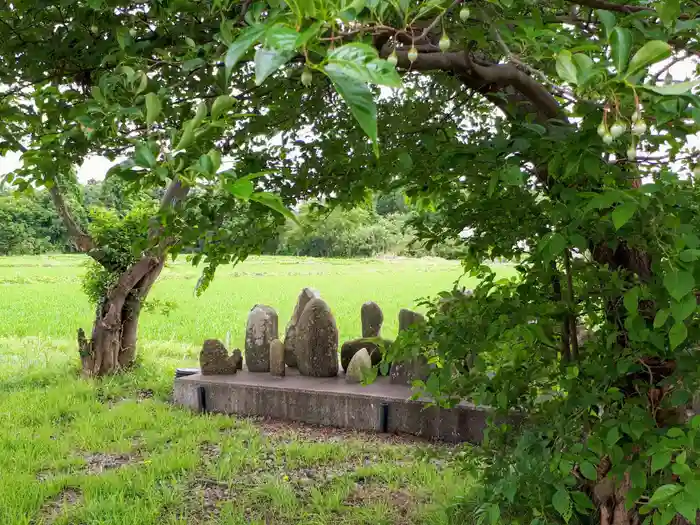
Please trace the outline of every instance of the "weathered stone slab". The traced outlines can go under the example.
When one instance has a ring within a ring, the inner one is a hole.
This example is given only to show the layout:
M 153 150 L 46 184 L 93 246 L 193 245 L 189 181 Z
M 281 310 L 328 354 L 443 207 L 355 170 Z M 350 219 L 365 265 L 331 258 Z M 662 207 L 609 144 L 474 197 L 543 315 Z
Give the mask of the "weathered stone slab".
M 383 321 L 383 314 L 381 309 L 377 303 L 370 301 L 363 304 L 361 308 L 362 338 L 378 337 L 380 334 Z
M 297 367 L 301 375 L 317 377 L 332 377 L 338 374 L 338 332 L 335 320 L 328 305 L 321 298 L 314 298 L 305 306 L 297 326 L 297 342 L 295 348 L 297 360 Z
M 270 344 L 273 340 L 278 339 L 278 316 L 274 309 L 265 305 L 256 305 L 249 313 L 246 329 L 245 346 L 245 359 L 248 370 L 252 372 L 269 372 L 270 368 Z
M 306 306 L 312 299 L 320 297 L 317 291 L 310 288 L 304 288 L 299 295 L 291 318 L 286 327 L 284 343 L 285 351 L 285 362 L 288 367 L 297 367 L 297 360 L 295 350 L 297 339 L 297 325 L 303 311 Z

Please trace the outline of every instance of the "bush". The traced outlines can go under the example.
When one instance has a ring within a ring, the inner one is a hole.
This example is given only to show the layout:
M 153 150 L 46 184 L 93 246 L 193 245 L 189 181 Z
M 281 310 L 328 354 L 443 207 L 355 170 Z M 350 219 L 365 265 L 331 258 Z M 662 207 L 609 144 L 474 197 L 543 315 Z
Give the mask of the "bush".
M 399 254 L 404 251 L 409 241 L 402 218 L 398 215 L 380 216 L 371 210 L 360 208 L 348 210 L 337 209 L 325 214 L 313 211 L 306 205 L 299 215 L 299 224 L 289 223 L 281 234 L 275 252 L 282 255 L 290 255 L 320 257 L 369 257 L 387 253 Z

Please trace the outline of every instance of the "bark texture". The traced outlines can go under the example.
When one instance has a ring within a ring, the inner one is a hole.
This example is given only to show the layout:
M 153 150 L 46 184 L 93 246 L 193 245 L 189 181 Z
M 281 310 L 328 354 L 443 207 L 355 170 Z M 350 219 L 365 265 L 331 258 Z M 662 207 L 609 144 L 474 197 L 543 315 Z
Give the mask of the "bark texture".
M 133 365 L 136 353 L 137 332 L 139 315 L 143 302 L 163 267 L 164 257 L 147 256 L 138 261 L 122 275 L 117 284 L 97 308 L 91 337 L 88 341 L 81 329 L 78 333 L 78 341 L 83 367 L 83 375 L 90 377 L 108 375 Z

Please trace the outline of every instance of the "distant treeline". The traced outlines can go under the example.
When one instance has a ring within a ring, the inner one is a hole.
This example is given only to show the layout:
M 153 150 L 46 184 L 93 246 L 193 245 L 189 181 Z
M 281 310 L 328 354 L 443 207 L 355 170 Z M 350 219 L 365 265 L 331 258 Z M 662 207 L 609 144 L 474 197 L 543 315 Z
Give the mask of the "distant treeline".
M 266 244 L 263 253 L 268 254 L 320 257 L 367 257 L 385 254 L 412 256 L 434 255 L 449 258 L 458 257 L 460 250 L 453 246 L 439 246 L 428 251 L 413 241 L 414 237 L 408 222 L 413 213 L 400 193 L 395 193 L 375 198 L 372 204 L 348 210 L 338 209 L 331 212 L 316 209 L 310 205 L 301 206 L 298 225 L 290 221 L 282 228 L 277 237 Z M 0 191 L 0 255 L 19 255 L 49 253 L 69 253 L 73 251 L 66 231 L 46 190 L 20 195 L 7 191 Z M 127 211 L 133 205 L 117 180 L 104 182 L 92 182 L 72 188 L 70 203 L 76 217 L 86 229 L 91 220 L 91 209 L 100 208 Z

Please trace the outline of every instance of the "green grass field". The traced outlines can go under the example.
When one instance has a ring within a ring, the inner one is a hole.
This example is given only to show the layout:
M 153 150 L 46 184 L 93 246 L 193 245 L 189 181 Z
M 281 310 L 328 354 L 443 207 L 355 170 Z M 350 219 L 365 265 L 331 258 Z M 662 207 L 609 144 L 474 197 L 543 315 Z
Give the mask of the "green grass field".
M 140 329 L 140 366 L 132 372 L 97 382 L 79 379 L 75 334 L 78 327 L 91 328 L 92 310 L 79 286 L 84 260 L 81 256 L 0 257 L 0 524 L 264 524 L 448 524 L 450 502 L 469 491 L 469 482 L 452 462 L 457 449 L 408 440 L 212 415 L 200 416 L 171 406 L 168 401 L 175 367 L 196 365 L 199 346 L 205 338 L 222 338 L 230 331 L 232 344 L 242 346 L 247 312 L 256 302 L 271 305 L 279 312 L 281 328 L 286 324 L 300 289 L 306 285 L 319 289 L 336 316 L 342 340 L 360 335 L 360 304 L 375 299 L 385 311 L 385 335 L 395 336 L 398 309 L 413 306 L 417 299 L 450 287 L 462 275 L 458 264 L 440 260 L 325 260 L 260 257 L 234 268 L 222 268 L 212 286 L 199 298 L 193 294 L 199 272 L 182 261 L 168 267 L 154 288 L 152 297 L 177 303 L 169 315 L 144 312 Z

